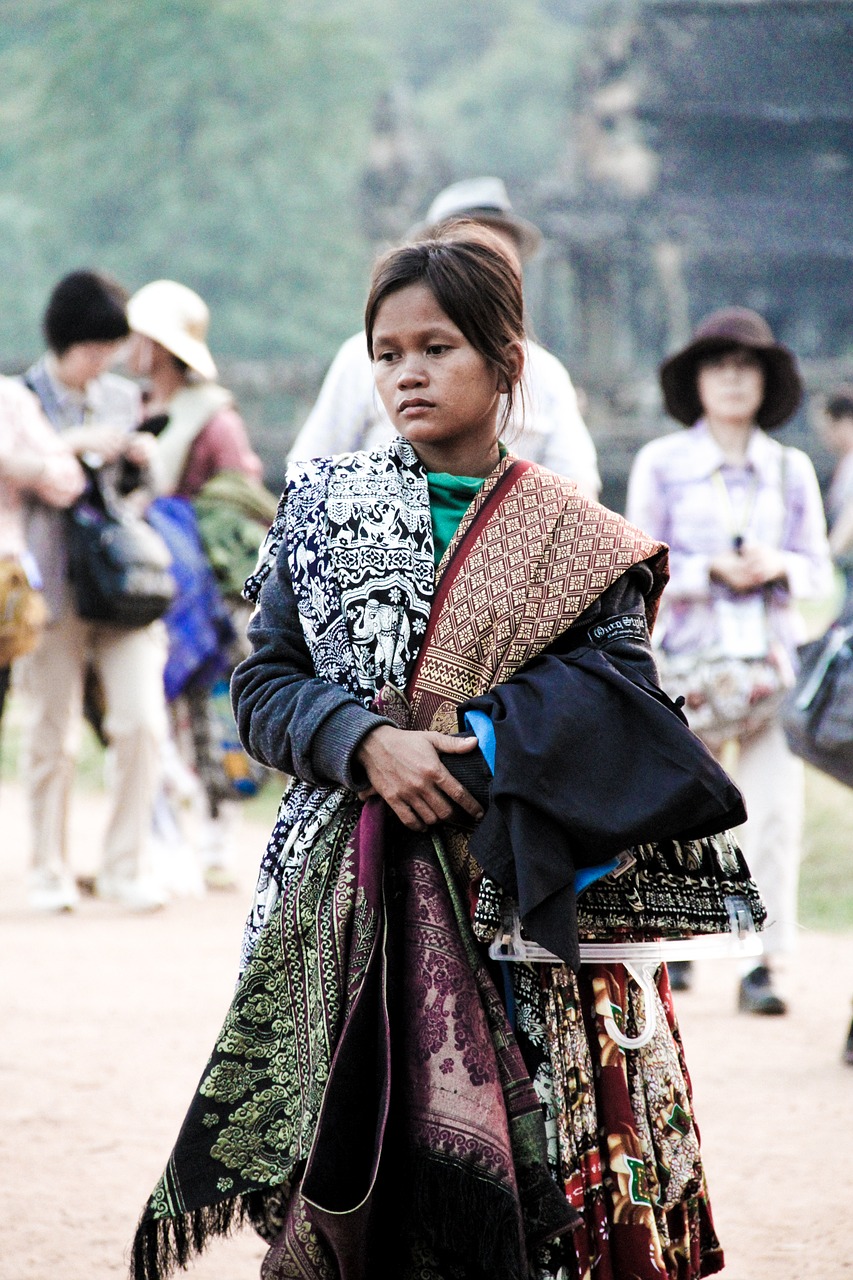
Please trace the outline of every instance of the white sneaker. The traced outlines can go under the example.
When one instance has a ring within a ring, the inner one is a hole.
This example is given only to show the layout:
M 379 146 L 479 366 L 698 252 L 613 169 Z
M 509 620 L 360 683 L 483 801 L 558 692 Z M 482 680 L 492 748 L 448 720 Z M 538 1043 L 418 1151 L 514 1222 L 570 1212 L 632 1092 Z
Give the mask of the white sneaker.
M 238 887 L 236 879 L 227 868 L 223 866 L 210 865 L 204 868 L 203 879 L 204 884 L 208 889 L 218 892 L 229 892 L 236 891 Z
M 96 886 L 97 895 L 101 900 L 113 902 L 132 912 L 144 913 L 160 910 L 165 906 L 168 899 L 166 892 L 152 879 L 140 878 L 133 880 L 112 880 L 108 878 L 99 877 Z
M 196 845 L 206 887 L 215 891 L 229 891 L 237 888 L 237 881 L 229 866 L 233 847 L 235 829 L 238 819 L 237 804 L 222 802 L 219 807 L 219 813 L 216 819 L 204 813 L 199 821 Z
M 57 914 L 71 911 L 79 904 L 79 894 L 73 884 L 63 882 L 55 885 L 38 887 L 30 890 L 29 897 L 30 908 L 34 911 L 45 914 Z
M 147 849 L 147 864 L 156 881 L 170 896 L 203 898 L 205 891 L 205 886 L 198 860 L 192 847 L 184 835 L 166 792 L 162 789 L 156 800 L 153 812 L 152 830 Z

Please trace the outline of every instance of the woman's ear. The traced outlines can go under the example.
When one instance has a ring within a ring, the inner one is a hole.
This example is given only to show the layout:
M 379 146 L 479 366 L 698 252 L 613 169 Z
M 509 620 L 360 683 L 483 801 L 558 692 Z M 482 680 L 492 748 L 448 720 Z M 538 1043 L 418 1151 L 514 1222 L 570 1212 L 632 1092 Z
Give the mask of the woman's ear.
M 524 371 L 525 359 L 525 348 L 523 343 L 516 341 L 508 345 L 506 362 L 507 372 L 507 386 L 503 389 L 509 392 L 520 380 Z

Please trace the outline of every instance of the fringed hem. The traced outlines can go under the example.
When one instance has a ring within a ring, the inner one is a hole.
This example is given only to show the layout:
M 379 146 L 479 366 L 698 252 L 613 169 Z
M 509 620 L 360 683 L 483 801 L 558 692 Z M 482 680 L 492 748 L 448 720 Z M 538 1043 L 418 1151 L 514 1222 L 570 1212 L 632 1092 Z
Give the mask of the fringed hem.
M 132 1245 L 130 1268 L 130 1280 L 165 1280 L 179 1267 L 185 1267 L 193 1255 L 200 1254 L 214 1236 L 227 1236 L 244 1225 L 248 1219 L 253 1225 L 259 1220 L 263 1193 L 253 1192 L 239 1197 L 189 1211 L 178 1218 L 154 1218 L 144 1215 L 137 1228 Z
M 529 1274 L 522 1235 L 519 1203 L 511 1190 L 487 1178 L 473 1174 L 471 1170 L 453 1161 L 424 1155 L 416 1155 L 411 1168 L 412 1194 L 416 1233 L 424 1238 L 438 1255 L 464 1262 L 492 1280 L 526 1280 Z

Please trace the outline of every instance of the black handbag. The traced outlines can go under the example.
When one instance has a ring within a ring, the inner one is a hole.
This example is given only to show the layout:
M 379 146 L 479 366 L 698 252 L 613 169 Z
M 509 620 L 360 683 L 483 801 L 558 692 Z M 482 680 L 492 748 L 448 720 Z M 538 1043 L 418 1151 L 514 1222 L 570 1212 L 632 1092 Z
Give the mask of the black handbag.
M 821 638 L 799 647 L 801 666 L 795 686 L 787 698 L 782 711 L 782 723 L 790 750 L 808 763 L 846 785 L 853 787 L 853 611 L 849 607 Z
M 67 512 L 69 571 L 76 611 L 82 619 L 133 628 L 144 627 L 162 616 L 169 608 L 177 589 L 171 571 L 171 556 L 164 540 L 142 517 L 131 511 L 111 488 L 99 469 L 87 468 L 89 482 L 85 492 Z

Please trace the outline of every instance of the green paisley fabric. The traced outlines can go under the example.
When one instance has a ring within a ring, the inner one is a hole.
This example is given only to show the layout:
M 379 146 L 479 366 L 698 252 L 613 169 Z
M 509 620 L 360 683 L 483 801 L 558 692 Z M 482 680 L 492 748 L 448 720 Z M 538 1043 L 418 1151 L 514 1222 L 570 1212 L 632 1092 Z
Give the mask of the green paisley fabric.
M 251 1194 L 287 1185 L 296 1166 L 307 1159 L 339 1030 L 376 938 L 379 918 L 358 889 L 352 835 L 360 806 L 352 803 L 319 836 L 289 896 L 279 900 L 242 977 L 166 1169 L 151 1198 L 143 1219 L 179 1225 L 182 1216 L 217 1202 L 249 1197 L 242 1209 L 255 1219 L 263 1201 Z M 151 1233 L 160 1271 L 182 1261 L 181 1228 Z

